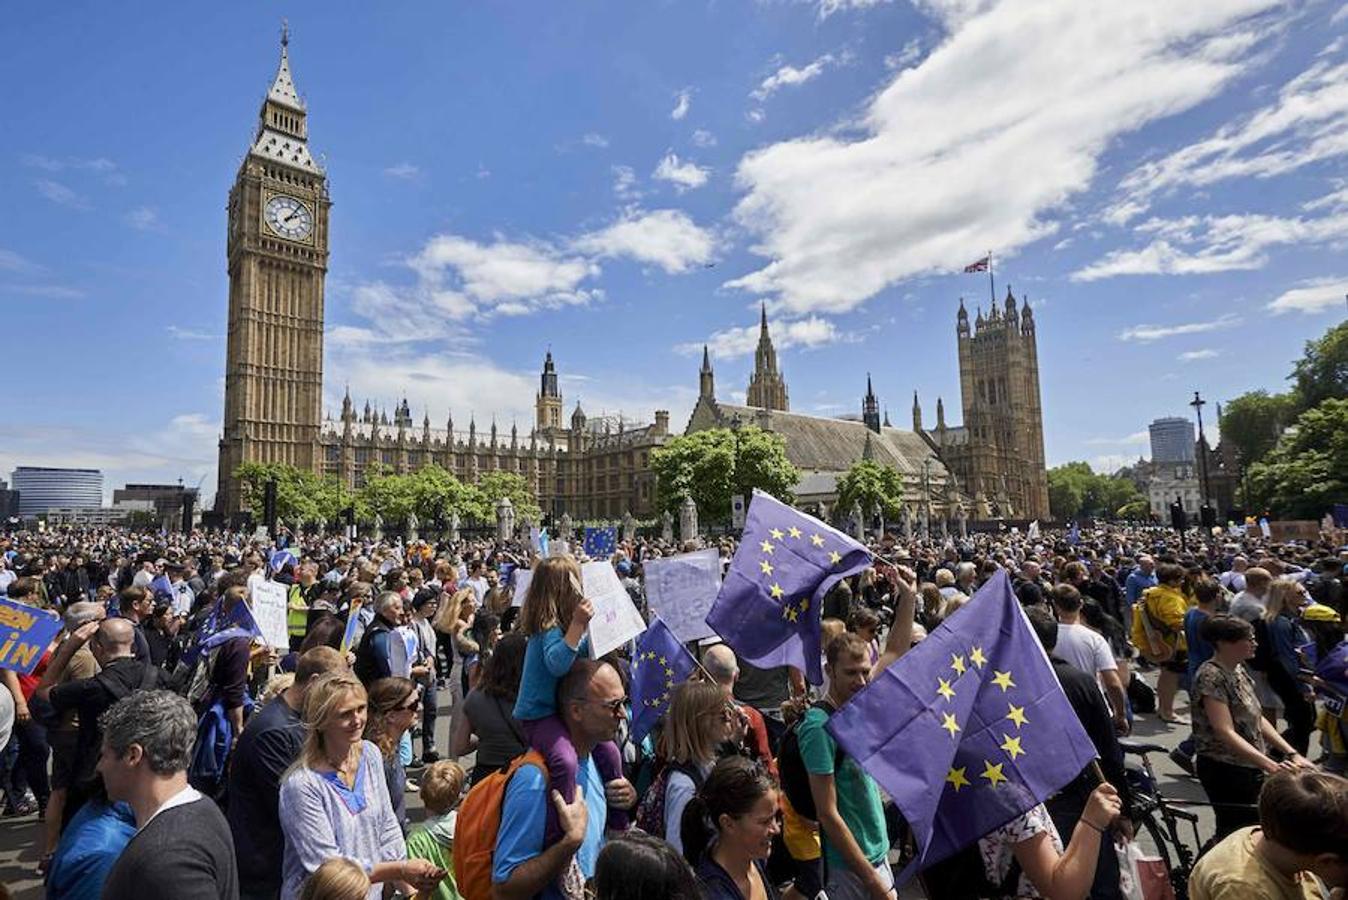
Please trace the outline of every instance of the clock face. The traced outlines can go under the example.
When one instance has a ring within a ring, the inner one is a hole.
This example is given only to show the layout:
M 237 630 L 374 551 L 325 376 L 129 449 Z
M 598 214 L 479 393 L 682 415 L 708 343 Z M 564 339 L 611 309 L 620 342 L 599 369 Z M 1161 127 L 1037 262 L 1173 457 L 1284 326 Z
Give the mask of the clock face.
M 298 199 L 283 195 L 276 195 L 267 201 L 264 212 L 264 219 L 271 230 L 279 236 L 293 240 L 304 240 L 310 235 L 313 225 L 313 217 L 307 206 Z

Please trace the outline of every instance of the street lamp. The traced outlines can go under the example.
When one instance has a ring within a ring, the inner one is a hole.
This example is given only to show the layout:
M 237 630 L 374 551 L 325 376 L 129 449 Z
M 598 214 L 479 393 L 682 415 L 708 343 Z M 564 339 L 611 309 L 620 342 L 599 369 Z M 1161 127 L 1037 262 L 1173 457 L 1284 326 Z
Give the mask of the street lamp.
M 1208 479 L 1207 450 L 1201 409 L 1207 402 L 1202 400 L 1199 391 L 1194 391 L 1194 400 L 1189 403 L 1196 411 L 1199 433 L 1199 466 L 1201 485 L 1202 507 L 1205 508 L 1209 507 L 1210 492 Z

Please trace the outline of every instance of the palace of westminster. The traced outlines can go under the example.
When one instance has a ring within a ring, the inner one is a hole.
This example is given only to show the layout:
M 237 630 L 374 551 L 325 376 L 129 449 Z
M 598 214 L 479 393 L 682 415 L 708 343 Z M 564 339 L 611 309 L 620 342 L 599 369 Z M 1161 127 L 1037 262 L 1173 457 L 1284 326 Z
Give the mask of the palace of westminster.
M 425 415 L 418 427 L 404 398 L 390 417 L 366 404 L 359 412 L 347 393 L 338 420 L 322 418 L 324 283 L 328 260 L 329 197 L 326 174 L 308 147 L 307 110 L 294 84 L 283 36 L 279 68 L 261 107 L 256 137 L 240 167 L 228 200 L 228 326 L 223 433 L 219 446 L 218 512 L 231 516 L 241 512 L 241 490 L 232 474 L 242 462 L 280 462 L 335 476 L 351 488 L 362 485 L 367 467 L 378 463 L 402 474 L 435 463 L 469 484 L 493 470 L 517 473 L 527 480 L 545 513 L 577 519 L 651 518 L 655 513 L 655 478 L 649 457 L 671 437 L 669 412 L 655 410 L 652 424 L 632 428 L 620 418 L 588 418 L 577 402 L 567 421 L 551 352 L 544 359 L 535 406 L 535 421 L 526 435 L 477 428 L 457 429 L 451 415 L 440 429 Z M 964 424 L 947 426 L 942 400 L 937 402 L 935 428 L 925 429 L 915 393 L 911 429 L 892 428 L 868 382 L 857 420 L 793 414 L 763 310 L 753 372 L 743 406 L 717 401 L 712 361 L 704 348 L 697 403 L 684 432 L 753 424 L 783 436 L 788 458 L 803 474 L 795 495 L 804 507 L 826 516 L 835 514 L 836 481 L 856 460 L 869 459 L 894 467 L 904 476 L 907 502 L 915 516 L 981 520 L 1049 518 L 1034 316 L 1027 302 L 1018 306 L 1009 289 L 1003 305 L 970 320 L 962 301 L 955 321 Z

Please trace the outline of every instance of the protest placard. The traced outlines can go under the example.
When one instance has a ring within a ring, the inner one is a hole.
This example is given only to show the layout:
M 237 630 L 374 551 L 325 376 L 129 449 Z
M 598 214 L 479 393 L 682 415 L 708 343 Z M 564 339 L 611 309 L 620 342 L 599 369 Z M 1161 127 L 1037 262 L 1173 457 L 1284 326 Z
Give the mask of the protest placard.
M 704 621 L 719 592 L 721 584 L 721 567 L 718 549 L 712 548 L 676 556 L 648 560 L 644 565 L 647 601 L 652 611 L 658 614 L 681 644 L 711 636 L 716 632 Z
M 592 657 L 596 659 L 627 642 L 646 629 L 646 625 L 610 563 L 606 561 L 597 561 L 582 565 L 583 592 L 594 606 L 594 615 L 590 622 L 589 631 Z
M 61 620 L 48 612 L 0 597 L 0 668 L 13 670 L 26 675 L 31 674 L 52 640 L 62 627 Z
M 272 581 L 262 581 L 254 584 L 252 595 L 252 613 L 264 640 L 274 648 L 287 649 L 289 640 L 287 624 L 287 586 L 281 583 Z
M 528 569 L 522 569 L 516 568 L 513 574 L 514 578 L 514 589 L 512 603 L 512 607 L 522 607 L 532 576 L 532 570 Z
M 349 608 L 348 617 L 339 649 L 343 652 L 351 651 L 358 625 L 358 614 L 363 602 L 358 598 L 353 600 Z

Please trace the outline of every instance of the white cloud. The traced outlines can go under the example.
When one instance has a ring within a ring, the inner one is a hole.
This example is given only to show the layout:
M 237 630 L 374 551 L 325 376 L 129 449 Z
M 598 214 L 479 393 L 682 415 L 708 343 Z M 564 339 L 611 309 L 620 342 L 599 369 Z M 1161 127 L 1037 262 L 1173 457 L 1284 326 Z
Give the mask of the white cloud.
M 895 71 L 907 68 L 920 59 L 923 51 L 921 38 L 912 38 L 896 53 L 887 54 L 884 58 L 886 68 Z
M 689 160 L 682 160 L 671 150 L 660 161 L 652 175 L 656 179 L 673 183 L 679 192 L 700 187 L 708 180 L 710 169 L 699 166 Z
M 1212 135 L 1132 171 L 1120 183 L 1121 198 L 1108 218 L 1117 225 L 1144 211 L 1156 196 L 1168 194 L 1181 187 L 1203 187 L 1234 178 L 1270 178 L 1323 160 L 1348 155 L 1348 64 L 1321 59 L 1283 85 L 1275 100 L 1218 128 Z
M 18 253 L 4 248 L 0 248 L 0 271 L 21 272 L 32 272 L 41 271 L 42 267 L 37 265 Z
M 590 132 L 582 135 L 581 142 L 586 146 L 601 149 L 609 147 L 610 143 L 608 138 L 600 133 Z
M 666 209 L 649 212 L 633 212 L 607 228 L 582 236 L 574 245 L 578 251 L 600 257 L 627 257 L 642 263 L 657 265 L 667 273 L 676 274 L 710 262 L 714 251 L 714 242 L 712 234 L 699 227 L 682 211 Z
M 1233 327 L 1242 323 L 1243 319 L 1233 314 L 1227 314 L 1213 320 L 1178 324 L 1167 326 L 1143 324 L 1130 327 L 1119 333 L 1119 339 L 1125 341 L 1150 342 L 1175 336 L 1202 333 Z
M 87 199 L 66 185 L 49 179 L 39 179 L 34 182 L 39 192 L 48 200 L 58 205 L 79 210 L 89 210 L 91 206 Z
M 851 336 L 837 330 L 833 322 L 816 316 L 795 321 L 773 323 L 769 329 L 775 346 L 779 351 L 801 346 L 806 348 L 852 340 Z M 760 333 L 760 325 L 756 323 L 748 326 L 735 327 L 715 332 L 705 340 L 682 343 L 676 346 L 676 351 L 685 355 L 700 354 L 705 343 L 714 359 L 732 359 L 753 354 L 758 342 Z
M 1102 454 L 1090 458 L 1089 463 L 1093 471 L 1100 474 L 1112 474 L 1117 471 L 1133 464 L 1137 461 L 1137 457 L 1133 457 L 1126 454 Z
M 1149 442 L 1149 433 L 1146 429 L 1120 437 L 1095 437 L 1087 439 L 1082 443 L 1088 446 L 1144 445 Z
M 579 290 L 581 282 L 598 273 L 597 267 L 585 259 L 566 255 L 544 242 L 514 242 L 498 236 L 493 242 L 484 244 L 455 234 L 442 234 L 431 238 L 409 264 L 428 283 L 437 288 L 450 284 L 479 305 L 479 311 L 496 303 L 511 300 L 560 300 L 562 304 L 585 301 L 584 292 Z
M 417 178 L 421 173 L 420 168 L 416 165 L 409 162 L 401 162 L 394 165 L 387 167 L 383 170 L 383 174 L 387 177 L 403 180 L 412 180 Z
M 1201 349 L 1197 350 L 1183 352 L 1179 354 L 1179 360 L 1186 362 L 1191 362 L 1212 359 L 1216 358 L 1220 355 L 1220 351 L 1213 349 Z
M 826 68 L 834 62 L 834 55 L 824 54 L 801 68 L 788 65 L 783 65 L 773 74 L 763 79 L 759 86 L 749 95 L 756 101 L 763 102 L 780 88 L 801 85 L 816 78 L 823 73 Z
M 54 173 L 63 172 L 90 173 L 101 177 L 104 182 L 113 186 L 124 186 L 127 182 L 127 178 L 119 169 L 115 162 L 103 157 L 90 158 L 72 157 L 57 158 L 38 154 L 26 154 L 19 159 L 24 166 Z
M 703 148 L 708 148 L 716 146 L 717 142 L 715 135 L 708 131 L 701 129 L 697 129 L 692 133 L 691 140 L 694 145 Z
M 220 335 L 213 334 L 196 329 L 182 327 L 170 324 L 165 329 L 171 337 L 179 340 L 202 341 L 220 341 Z
M 80 299 L 86 296 L 86 292 L 81 289 L 61 285 L 47 284 L 28 284 L 26 285 L 6 285 L 0 286 L 0 295 L 7 294 L 57 300 L 69 300 Z
M 819 20 L 825 19 L 834 14 L 841 11 L 866 9 L 886 3 L 891 0 L 815 0 Z
M 633 168 L 625 165 L 614 165 L 610 168 L 614 178 L 613 191 L 620 199 L 629 200 L 640 199 L 641 193 L 636 187 L 637 178 Z
M 1334 309 L 1343 309 L 1348 295 L 1348 278 L 1339 276 L 1306 280 L 1299 283 L 1293 288 L 1283 293 L 1266 306 L 1277 315 L 1295 311 L 1305 314 L 1315 314 Z
M 1044 0 L 1036 3 L 926 3 L 952 33 L 917 66 L 898 73 L 870 102 L 855 130 L 790 139 L 747 154 L 738 165 L 737 182 L 746 194 L 736 206 L 736 219 L 760 239 L 753 250 L 767 262 L 727 285 L 777 297 L 791 313 L 850 310 L 898 280 L 962 264 L 971 247 L 996 246 L 1006 255 L 1057 230 L 1052 214 L 1093 184 L 1101 155 L 1119 136 L 1185 110 L 1215 95 L 1243 70 L 1245 54 L 1224 36 L 1249 24 L 1252 16 L 1278 7 L 1274 0 L 1230 0 L 1181 5 L 1163 0 Z M 1025 53 L 1033 46 L 1053 46 L 1054 53 Z
M 685 88 L 676 93 L 676 102 L 674 107 L 670 114 L 670 118 L 677 121 L 684 119 L 690 109 L 691 101 L 691 88 Z
M 758 124 L 765 120 L 766 115 L 765 111 L 759 108 L 753 108 L 746 111 L 746 119 L 753 124 Z
M 128 226 L 137 230 L 147 231 L 157 228 L 160 223 L 157 212 L 153 207 L 141 206 L 127 212 L 123 219 Z
M 1217 216 L 1187 216 L 1176 219 L 1150 219 L 1135 227 L 1135 231 L 1156 236 L 1149 244 L 1137 250 L 1117 249 L 1070 275 L 1073 281 L 1092 281 L 1123 275 L 1158 274 L 1201 274 L 1234 270 L 1255 270 L 1268 263 L 1268 250 L 1282 245 L 1308 246 L 1341 240 L 1348 236 L 1348 206 L 1340 206 L 1321 217 L 1282 217 L 1259 214 L 1244 214 Z M 1341 198 L 1342 191 L 1314 203 L 1318 207 L 1323 200 Z

